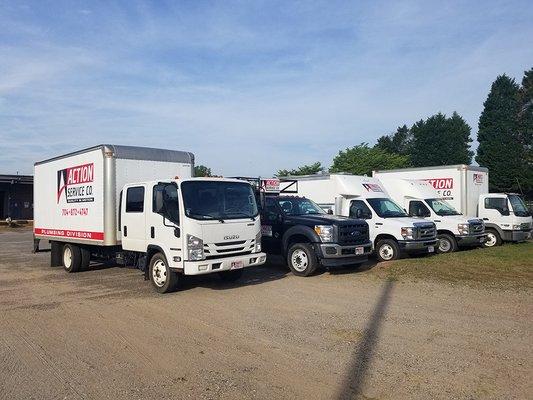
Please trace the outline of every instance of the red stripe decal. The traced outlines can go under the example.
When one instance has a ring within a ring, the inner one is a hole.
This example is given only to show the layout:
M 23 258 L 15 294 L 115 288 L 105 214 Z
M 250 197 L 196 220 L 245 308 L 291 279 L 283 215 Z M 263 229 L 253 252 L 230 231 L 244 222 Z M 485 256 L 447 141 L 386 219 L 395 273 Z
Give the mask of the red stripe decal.
M 104 232 L 95 232 L 81 231 L 57 229 L 34 228 L 34 233 L 37 235 L 74 238 L 92 240 L 104 240 Z

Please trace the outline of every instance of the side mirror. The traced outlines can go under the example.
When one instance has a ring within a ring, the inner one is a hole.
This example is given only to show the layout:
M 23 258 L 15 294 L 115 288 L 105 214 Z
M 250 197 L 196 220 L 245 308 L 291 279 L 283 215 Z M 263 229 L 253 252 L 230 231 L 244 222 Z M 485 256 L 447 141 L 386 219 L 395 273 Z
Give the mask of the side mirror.
M 333 210 L 332 209 L 328 209 L 327 212 L 327 214 L 332 215 L 333 215 Z
M 179 227 L 175 227 L 174 230 L 174 236 L 178 238 L 180 238 L 181 232 L 180 228 Z

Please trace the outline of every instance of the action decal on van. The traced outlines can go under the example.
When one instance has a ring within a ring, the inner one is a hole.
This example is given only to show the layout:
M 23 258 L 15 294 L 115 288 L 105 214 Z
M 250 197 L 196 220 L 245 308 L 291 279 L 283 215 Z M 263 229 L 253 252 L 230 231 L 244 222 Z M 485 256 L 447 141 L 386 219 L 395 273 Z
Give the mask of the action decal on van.
M 90 163 L 64 169 L 57 171 L 57 202 L 58 204 L 63 194 L 65 194 L 66 203 L 90 202 L 94 201 L 93 193 L 94 167 L 94 163 Z
M 436 178 L 432 179 L 424 179 L 427 181 L 436 189 L 453 189 L 453 178 Z

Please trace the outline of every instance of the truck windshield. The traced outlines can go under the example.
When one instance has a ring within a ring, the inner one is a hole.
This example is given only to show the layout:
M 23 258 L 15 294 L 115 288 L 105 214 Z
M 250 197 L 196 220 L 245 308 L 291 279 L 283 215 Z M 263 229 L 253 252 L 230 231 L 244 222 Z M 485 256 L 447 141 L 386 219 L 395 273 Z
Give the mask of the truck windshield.
M 197 181 L 186 181 L 181 184 L 185 213 L 188 217 L 201 220 L 218 220 L 248 218 L 253 218 L 258 215 L 258 210 L 254 194 L 252 188 L 248 183 L 216 181 L 208 181 L 201 180 Z
M 517 195 L 508 195 L 508 197 L 515 215 L 523 217 L 527 217 L 531 215 L 521 198 Z
M 425 200 L 427 204 L 431 207 L 436 214 L 440 216 L 444 216 L 461 215 L 461 213 L 457 212 L 450 204 L 443 200 L 434 198 L 436 199 L 427 199 Z
M 289 197 L 285 198 L 280 198 L 278 201 L 280 207 L 285 215 L 290 215 L 295 216 L 302 215 L 325 214 L 324 210 L 310 199 L 293 197 Z
M 379 217 L 384 218 L 404 217 L 408 217 L 407 213 L 402 209 L 395 203 L 391 199 L 385 198 L 368 198 L 367 201 L 374 210 Z

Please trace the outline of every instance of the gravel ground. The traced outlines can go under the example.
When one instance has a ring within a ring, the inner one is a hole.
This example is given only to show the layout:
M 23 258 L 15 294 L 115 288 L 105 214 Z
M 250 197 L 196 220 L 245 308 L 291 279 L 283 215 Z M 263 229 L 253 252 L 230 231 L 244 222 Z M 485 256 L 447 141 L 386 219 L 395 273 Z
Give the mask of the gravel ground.
M 0 399 L 183 399 L 337 399 L 350 398 L 373 399 L 533 399 L 532 315 L 533 304 L 530 290 L 512 291 L 475 288 L 436 282 L 385 281 L 351 268 L 303 279 L 293 276 L 281 265 L 269 265 L 248 270 L 241 282 L 232 285 L 224 284 L 215 276 L 195 277 L 186 280 L 181 291 L 167 295 L 157 295 L 137 270 L 115 267 L 107 268 L 95 266 L 92 270 L 69 275 L 60 268 L 49 268 L 49 253 L 31 254 L 31 231 L 0 231 Z

